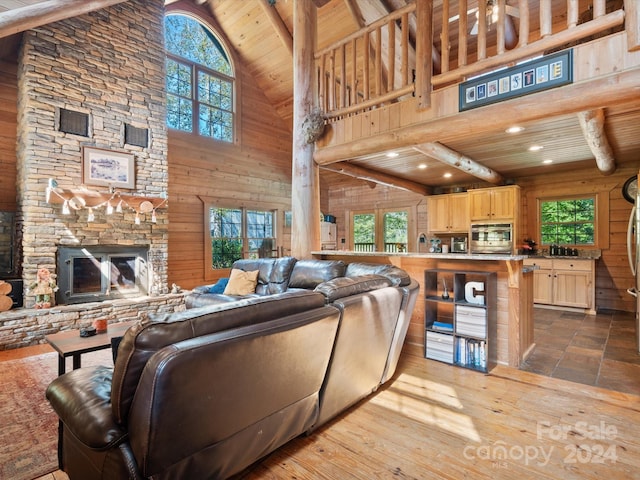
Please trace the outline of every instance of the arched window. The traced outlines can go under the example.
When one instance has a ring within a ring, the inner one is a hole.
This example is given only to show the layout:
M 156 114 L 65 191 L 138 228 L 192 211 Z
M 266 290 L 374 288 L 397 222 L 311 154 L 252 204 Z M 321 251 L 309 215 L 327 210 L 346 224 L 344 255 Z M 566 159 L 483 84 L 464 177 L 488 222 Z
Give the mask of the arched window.
M 181 14 L 166 14 L 165 20 L 166 76 L 167 102 L 167 126 L 173 129 L 195 133 L 218 140 L 232 143 L 234 139 L 234 73 L 230 58 L 221 42 L 209 28 L 191 17 Z

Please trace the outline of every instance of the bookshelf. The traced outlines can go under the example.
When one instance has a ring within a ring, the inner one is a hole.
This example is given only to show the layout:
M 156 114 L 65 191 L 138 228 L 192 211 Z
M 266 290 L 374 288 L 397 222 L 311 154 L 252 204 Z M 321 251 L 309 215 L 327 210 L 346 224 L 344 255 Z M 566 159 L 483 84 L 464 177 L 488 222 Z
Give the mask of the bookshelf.
M 487 373 L 495 364 L 496 354 L 496 324 L 497 286 L 496 272 L 460 271 L 441 269 L 425 270 L 424 292 L 425 296 L 425 357 L 431 359 Z

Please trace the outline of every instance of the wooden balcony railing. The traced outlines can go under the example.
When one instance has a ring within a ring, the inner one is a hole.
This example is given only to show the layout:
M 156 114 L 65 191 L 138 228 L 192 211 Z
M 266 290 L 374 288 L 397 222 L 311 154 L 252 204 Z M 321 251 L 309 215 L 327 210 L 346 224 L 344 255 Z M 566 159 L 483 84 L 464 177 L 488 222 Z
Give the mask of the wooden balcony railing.
M 320 107 L 329 121 L 398 101 L 413 95 L 418 97 L 420 108 L 429 108 L 431 89 L 451 84 L 485 72 L 593 38 L 610 34 L 624 25 L 625 15 L 632 20 L 628 22 L 629 49 L 640 49 L 638 27 L 640 7 L 636 1 L 625 1 L 626 11 L 621 7 L 607 13 L 607 0 L 591 0 L 585 8 L 584 2 L 577 0 L 511 0 L 508 6 L 506 0 L 479 1 L 477 8 L 468 10 L 468 0 L 443 0 L 437 19 L 433 12 L 433 0 L 416 0 L 346 38 L 319 51 L 316 55 Z M 477 22 L 477 29 L 473 29 L 467 18 L 489 19 Z

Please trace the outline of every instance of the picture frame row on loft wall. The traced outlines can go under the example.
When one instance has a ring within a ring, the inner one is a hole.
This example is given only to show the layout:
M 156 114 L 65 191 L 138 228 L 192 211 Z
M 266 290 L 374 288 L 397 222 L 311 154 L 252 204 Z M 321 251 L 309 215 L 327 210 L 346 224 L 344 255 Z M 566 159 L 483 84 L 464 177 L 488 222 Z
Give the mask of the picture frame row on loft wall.
M 549 89 L 573 83 L 573 65 L 572 56 L 573 50 L 569 49 L 556 53 L 540 57 L 509 68 L 499 70 L 464 82 L 459 85 L 459 111 L 464 111 Z

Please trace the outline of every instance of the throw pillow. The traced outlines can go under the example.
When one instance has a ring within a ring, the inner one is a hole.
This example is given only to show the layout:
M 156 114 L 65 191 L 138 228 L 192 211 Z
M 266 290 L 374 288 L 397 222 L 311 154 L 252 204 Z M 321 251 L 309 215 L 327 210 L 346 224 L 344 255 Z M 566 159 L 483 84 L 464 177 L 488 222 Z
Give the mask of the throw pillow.
M 221 294 L 223 293 L 229 281 L 229 278 L 220 278 L 215 284 L 211 286 L 208 293 Z
M 227 286 L 225 288 L 223 293 L 226 295 L 247 295 L 255 292 L 259 273 L 259 270 L 251 271 L 245 271 L 237 269 L 232 269 Z

